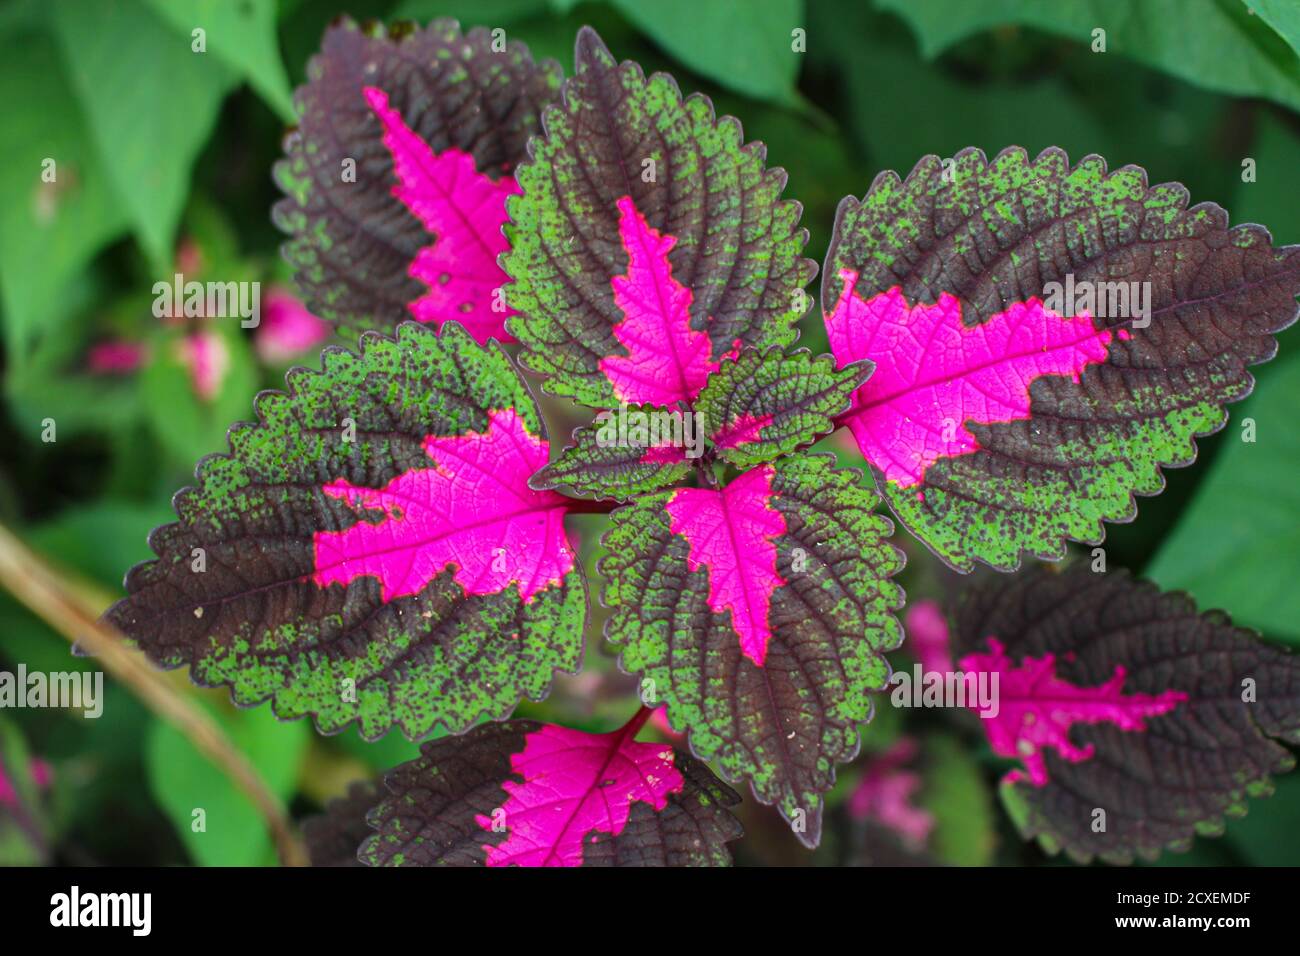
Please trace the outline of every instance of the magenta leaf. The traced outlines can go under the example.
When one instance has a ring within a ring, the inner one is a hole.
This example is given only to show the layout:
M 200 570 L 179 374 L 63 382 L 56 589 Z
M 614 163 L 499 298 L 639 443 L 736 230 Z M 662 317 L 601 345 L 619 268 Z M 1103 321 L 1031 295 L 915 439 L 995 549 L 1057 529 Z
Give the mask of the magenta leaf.
M 383 602 L 421 593 L 433 579 L 450 568 L 466 594 L 494 594 L 514 586 L 525 604 L 544 588 L 561 585 L 574 566 L 562 522 L 570 500 L 556 493 L 529 489 L 528 477 L 547 460 L 547 441 L 531 435 L 515 410 L 490 410 L 487 431 L 444 437 L 431 434 L 422 443 L 433 467 L 405 470 L 381 489 L 359 487 L 342 478 L 323 486 L 324 494 L 347 503 L 361 515 L 374 510 L 384 516 L 378 522 L 363 520 L 342 531 L 320 531 L 315 533 L 315 582 L 323 588 L 335 583 L 344 586 L 365 575 L 379 580 Z
M 1089 759 L 1096 753 L 1094 745 L 1076 746 L 1067 736 L 1072 725 L 1109 723 L 1125 731 L 1146 731 L 1145 718 L 1168 713 L 1188 698 L 1185 692 L 1171 688 L 1158 695 L 1124 694 L 1125 667 L 1117 664 L 1110 679 L 1095 687 L 1077 687 L 1055 675 L 1056 656 L 1048 653 L 1040 658 L 1025 657 L 1018 665 L 1007 656 L 1001 643 L 991 636 L 987 641 L 989 652 L 968 654 L 958 662 L 958 670 L 965 673 L 999 675 L 998 713 L 980 713 L 983 724 L 994 752 L 1005 757 L 1022 759 L 1030 784 L 1043 787 L 1049 780 L 1043 753 L 1049 747 L 1066 760 L 1077 762 Z M 1009 784 L 1026 779 L 1026 775 L 1015 769 L 1004 778 Z
M 650 712 L 645 709 L 623 729 L 599 735 L 554 725 L 518 720 L 482 726 L 461 737 L 425 743 L 420 757 L 391 771 L 386 778 L 389 794 L 370 814 L 370 823 L 377 831 L 360 849 L 361 860 L 372 865 L 602 866 L 687 865 L 728 865 L 731 858 L 724 844 L 740 835 L 739 826 L 727 809 L 740 799 L 697 761 L 666 744 L 637 742 L 634 738 Z
M 762 668 L 771 634 L 769 620 L 774 591 L 787 583 L 777 571 L 775 540 L 788 530 L 783 515 L 772 505 L 774 468 L 767 464 L 744 474 L 720 490 L 683 488 L 671 493 L 664 506 L 670 518 L 669 532 L 684 537 L 688 543 L 687 566 L 692 573 L 705 566 L 708 576 L 707 604 L 716 615 L 730 613 L 743 655 Z
M 512 41 L 499 51 L 486 27 L 463 32 L 453 20 L 437 20 L 422 30 L 403 23 L 388 30 L 343 19 L 326 30 L 320 54 L 308 65 L 309 82 L 295 93 L 301 124 L 285 141 L 286 157 L 276 167 L 276 179 L 286 196 L 274 209 L 275 222 L 291 236 L 284 250 L 312 312 L 345 328 L 389 330 L 410 317 L 439 327 L 449 319 L 463 323 L 480 343 L 492 336 L 506 341 L 504 321 L 510 311 L 499 291 L 505 280 L 496 257 L 508 247 L 503 233 L 506 197 L 519 191 L 511 172 L 523 158 L 528 138 L 539 130 L 541 108 L 557 96 L 562 73 L 553 61 L 535 65 L 525 46 Z
M 624 319 L 613 327 L 613 333 L 627 355 L 610 355 L 598 363 L 620 402 L 671 406 L 681 402 L 691 404 L 718 363 L 710 359 L 712 344 L 707 333 L 691 329 L 692 292 L 673 277 L 668 254 L 677 240 L 671 236 L 663 236 L 650 227 L 630 196 L 618 199 L 620 241 L 628 258 L 627 273 L 611 279 L 614 300 Z
M 776 804 L 804 844 L 815 846 L 819 840 L 825 792 L 835 783 L 835 763 L 851 760 L 859 750 L 858 723 L 872 716 L 872 692 L 883 688 L 889 673 L 883 654 L 900 644 L 901 630 L 892 612 L 902 603 L 902 590 L 889 579 L 902 567 L 902 555 L 885 541 L 893 526 L 873 512 L 879 499 L 857 485 L 857 472 L 836 470 L 829 455 L 788 456 L 745 473 L 722 489 L 685 488 L 645 496 L 613 512 L 600 568 L 606 579 L 604 603 L 612 610 L 605 636 L 621 649 L 620 666 L 637 675 L 666 707 L 669 723 L 687 734 L 695 754 L 716 764 L 727 781 L 749 780 L 759 801 Z
M 808 307 L 803 289 L 815 270 L 801 255 L 806 240 L 797 203 L 781 201 L 785 172 L 765 168 L 762 144 L 744 144 L 738 122 L 729 117 L 716 118 L 709 100 L 696 94 L 684 100 L 674 80 L 664 73 L 646 77 L 635 63 L 617 63 L 593 30 L 584 27 L 576 40 L 575 76 L 566 82 L 562 100 L 545 111 L 545 130 L 515 174 L 524 193 L 509 200 L 511 249 L 501 260 L 511 279 L 505 294 L 515 311 L 507 326 L 523 345 L 522 365 L 547 377 L 546 389 L 596 408 L 625 402 L 670 405 L 694 399 L 719 361 L 741 348 L 791 344 L 796 334 L 793 325 Z
M 823 274 L 822 301 L 831 346 L 839 363 L 869 360 L 877 366 L 845 417 L 886 501 L 901 521 L 949 566 L 968 572 L 978 560 L 1001 570 L 1015 569 L 1024 553 L 1055 560 L 1064 556 L 1066 540 L 1100 543 L 1106 521 L 1129 521 L 1136 512 L 1135 495 L 1156 495 L 1164 486 L 1161 467 L 1188 465 L 1196 456 L 1195 438 L 1223 427 L 1226 405 L 1248 396 L 1254 382 L 1248 367 L 1274 357 L 1277 332 L 1295 322 L 1300 284 L 1300 247 L 1274 248 L 1268 232 L 1254 224 L 1229 228 L 1227 213 L 1210 203 L 1191 206 L 1181 184 L 1148 185 L 1144 170 L 1129 166 L 1109 173 L 1101 157 L 1088 156 L 1072 167 L 1063 151 L 1049 148 L 1032 161 L 1020 148 L 1008 148 L 990 160 L 979 149 L 965 149 L 949 161 L 926 156 L 903 181 L 892 172 L 879 175 L 864 199 L 845 198 L 840 207 Z
M 1166 594 L 1121 572 L 1095 573 L 1081 562 L 1061 572 L 1042 567 L 971 589 L 960 609 L 953 641 L 961 670 L 999 675 L 998 714 L 979 720 L 997 754 L 1021 760 L 1026 770 L 1007 773 L 1001 786 L 1004 802 L 1023 834 L 1053 853 L 1063 849 L 1074 859 L 1126 862 L 1137 856 L 1153 859 L 1163 849 L 1186 850 L 1194 836 L 1222 833 L 1223 818 L 1242 815 L 1247 796 L 1271 793 L 1271 775 L 1292 769 L 1295 759 L 1281 743 L 1300 743 L 1300 661 L 1232 624 L 1222 612 L 1197 613 L 1192 600 L 1179 593 Z
M 844 269 L 842 296 L 825 320 L 831 349 L 843 361 L 866 358 L 876 361 L 875 371 L 854 396 L 852 409 L 844 418 L 865 455 L 888 480 L 904 490 L 923 485 L 926 469 L 940 459 L 969 454 L 981 447 L 965 423 L 985 425 L 1030 418 L 1030 386 L 1044 375 L 1059 375 L 1077 382 L 1086 366 L 1105 361 L 1112 332 L 1095 329 L 1088 315 L 1066 320 L 1045 312 L 1041 302 L 1016 303 L 973 328 L 964 324 L 959 300 L 945 294 L 933 305 L 909 304 L 896 286 L 865 301 L 856 293 L 857 274 Z
M 506 278 L 496 258 L 509 247 L 501 228 L 506 221 L 505 198 L 520 191 L 512 176 L 506 175 L 495 181 L 475 169 L 474 157 L 451 146 L 438 155 L 405 124 L 400 114 L 390 106 L 387 93 L 375 86 L 364 87 L 364 97 L 384 126 L 383 142 L 392 155 L 397 184 L 392 191 L 434 238 L 433 243 L 422 248 L 410 265 L 410 275 L 428 285 L 430 290 L 407 306 L 415 319 L 440 326 L 449 319 L 461 322 L 480 343 L 491 337 L 514 342 L 504 331 L 504 320 L 511 312 L 499 292 Z
M 531 472 L 547 459 L 548 445 L 540 416 L 524 382 L 499 346 L 479 347 L 459 324 L 448 324 L 439 337 L 430 327 L 408 321 L 392 340 L 373 333 L 363 336 L 361 354 L 327 348 L 322 371 L 290 370 L 287 393 L 264 392 L 255 403 L 259 421 L 233 427 L 230 454 L 206 457 L 197 468 L 197 485 L 176 495 L 178 522 L 156 529 L 149 540 L 159 559 L 136 567 L 126 578 L 127 595 L 106 616 L 162 667 L 187 666 L 202 686 L 228 685 L 236 702 L 247 706 L 272 698 L 276 714 L 285 719 L 312 714 L 322 732 L 337 731 L 356 719 L 369 739 L 397 724 L 413 739 L 441 724 L 458 733 L 483 716 L 501 719 L 524 697 L 538 701 L 548 693 L 555 670 L 576 671 L 581 658 L 586 601 L 582 572 L 562 527 L 566 498 L 527 487 Z

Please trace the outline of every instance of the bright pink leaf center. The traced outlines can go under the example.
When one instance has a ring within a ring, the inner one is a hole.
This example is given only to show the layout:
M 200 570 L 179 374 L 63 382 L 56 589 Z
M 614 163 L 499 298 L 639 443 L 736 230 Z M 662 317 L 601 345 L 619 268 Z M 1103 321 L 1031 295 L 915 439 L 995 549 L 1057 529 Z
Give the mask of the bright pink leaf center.
M 1021 759 L 1031 784 L 1041 787 L 1049 782 L 1043 751 L 1050 746 L 1071 763 L 1091 759 L 1095 748 L 1091 745 L 1080 747 L 1071 742 L 1067 733 L 1073 724 L 1111 723 L 1126 731 L 1145 731 L 1144 718 L 1166 714 L 1189 697 L 1185 692 L 1170 690 L 1156 696 L 1141 694 L 1123 695 L 1122 687 L 1127 671 L 1118 664 L 1111 679 L 1096 687 L 1077 687 L 1055 675 L 1055 655 L 1048 653 L 1039 658 L 1025 657 L 1019 666 L 1015 666 L 997 639 L 988 638 L 989 653 L 972 653 L 962 658 L 957 667 L 967 673 L 989 672 L 999 674 L 998 709 L 996 716 L 982 718 L 993 751 L 1001 756 Z M 1005 778 L 1010 782 L 1025 779 L 1024 774 L 1013 770 Z
M 855 291 L 857 272 L 842 269 L 843 290 L 833 312 L 824 317 L 832 350 L 840 365 L 867 358 L 877 363 L 873 374 L 855 394 L 853 407 L 845 418 L 864 456 L 890 480 L 907 489 L 922 483 L 926 469 L 938 459 L 974 453 L 980 446 L 966 423 L 990 424 L 1030 418 L 1030 385 L 1044 375 L 1068 376 L 1077 381 L 1087 365 L 1105 361 L 1111 332 L 1096 329 L 1087 313 L 1067 320 L 1046 309 L 1037 297 L 1012 306 L 974 327 L 964 326 L 959 300 L 944 292 L 934 305 L 909 304 L 898 286 L 863 301 Z
M 756 416 L 745 414 L 721 426 L 711 437 L 718 449 L 728 449 L 760 440 L 760 430 L 773 423 L 775 417 L 770 414 Z
M 668 254 L 677 240 L 650 227 L 628 195 L 618 200 L 620 237 L 629 260 L 627 274 L 610 279 L 615 301 L 625 317 L 612 331 L 628 355 L 603 358 L 599 364 L 621 402 L 674 406 L 678 401 L 692 402 L 719 363 L 710 360 L 712 344 L 706 332 L 692 329 L 689 322 L 693 291 L 677 282 L 672 273 Z
M 506 780 L 502 785 L 509 797 L 501 808 L 508 837 L 497 846 L 485 845 L 488 866 L 581 866 L 585 839 L 597 832 L 618 836 L 625 829 L 633 803 L 644 802 L 657 811 L 664 809 L 670 794 L 682 791 L 685 781 L 675 766 L 672 748 L 662 743 L 638 743 L 632 739 L 642 723 L 635 721 L 623 729 L 605 734 L 592 734 L 549 724 L 527 735 L 524 750 L 511 756 L 511 768 L 523 781 Z M 484 830 L 492 831 L 493 818 L 479 814 L 475 820 Z
M 423 446 L 434 464 L 431 468 L 410 470 L 395 477 L 382 489 L 361 488 L 341 479 L 324 486 L 323 492 L 356 508 L 383 512 L 377 523 L 366 517 L 344 531 L 315 533 L 315 581 L 321 588 L 370 575 L 381 582 L 383 602 L 420 592 L 447 567 L 456 567 L 455 578 L 467 594 L 496 594 L 515 583 L 525 603 L 546 587 L 560 583 L 575 564 L 562 524 L 569 499 L 555 492 L 530 490 L 527 479 L 548 461 L 548 442 L 530 435 L 515 410 L 490 411 L 488 431 L 449 437 L 427 436 Z
M 501 230 L 506 220 L 506 197 L 523 192 L 511 175 L 495 181 L 478 171 L 472 156 L 452 147 L 436 154 L 390 105 L 385 91 L 366 86 L 364 96 L 384 127 L 383 142 L 392 155 L 398 184 L 391 191 L 434 236 L 433 244 L 420 249 L 408 270 L 410 276 L 429 285 L 429 291 L 407 305 L 415 319 L 440 325 L 449 320 L 459 321 L 480 344 L 493 337 L 505 342 L 515 341 L 505 331 L 504 320 L 513 313 L 496 292 L 509 280 L 496 261 L 509 245 Z
M 773 468 L 766 464 L 743 474 L 721 490 L 682 488 L 674 492 L 667 505 L 672 533 L 684 536 L 689 544 L 688 567 L 693 572 L 706 565 L 709 583 L 708 605 L 716 613 L 730 612 L 743 654 L 759 667 L 763 667 L 771 631 L 768 619 L 772 595 L 786 582 L 777 571 L 774 539 L 787 531 L 783 515 L 771 506 Z

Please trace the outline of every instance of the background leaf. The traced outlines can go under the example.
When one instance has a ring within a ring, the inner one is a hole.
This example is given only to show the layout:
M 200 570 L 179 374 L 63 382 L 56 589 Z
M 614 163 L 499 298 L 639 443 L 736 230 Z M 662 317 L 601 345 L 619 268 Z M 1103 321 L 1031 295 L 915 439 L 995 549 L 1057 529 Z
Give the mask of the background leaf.
M 800 102 L 794 86 L 804 54 L 792 50 L 792 30 L 805 29 L 803 0 L 717 0 L 703 4 L 694 0 L 660 0 L 652 6 L 632 0 L 611 0 L 620 12 L 673 55 L 724 86 L 745 95 L 789 105 Z
M 244 77 L 284 122 L 292 123 L 296 117 L 286 72 L 280 55 L 276 30 L 276 0 L 243 0 L 233 3 L 216 0 L 148 0 L 150 7 L 188 39 L 195 28 L 205 29 L 208 51 L 223 61 L 230 69 Z
M 1300 548 L 1300 524 L 1294 519 L 1300 508 L 1300 487 L 1294 479 L 1295 464 L 1300 460 L 1300 434 L 1294 426 L 1295 411 L 1300 405 L 1300 357 L 1292 356 L 1257 389 L 1232 426 L 1225 446 L 1172 535 L 1165 540 L 1146 573 L 1163 587 L 1189 591 L 1203 607 L 1230 609 L 1236 621 L 1300 646 L 1300 599 L 1291 558 Z M 1255 423 L 1255 442 L 1242 440 L 1247 421 Z
M 149 775 L 154 794 L 196 863 L 207 866 L 259 866 L 275 859 L 263 818 L 247 797 L 182 735 L 168 724 L 156 721 L 150 730 L 147 752 Z M 298 771 L 311 734 L 305 724 L 287 725 L 278 722 L 269 711 L 237 711 L 213 706 L 209 708 L 239 751 L 246 755 L 273 793 L 285 800 L 294 792 Z M 205 830 L 195 832 L 195 811 L 202 809 Z
M 1093 29 L 1106 30 L 1106 55 L 1118 53 L 1158 67 L 1207 88 L 1240 95 L 1265 97 L 1295 109 L 1300 106 L 1300 61 L 1293 50 L 1235 0 L 1145 0 L 1137 5 L 1123 0 L 1062 0 L 1049 4 L 1026 3 L 1019 0 L 987 0 L 975 5 L 956 0 L 927 0 L 923 3 L 910 3 L 905 0 L 877 0 L 882 8 L 896 12 L 910 23 L 921 39 L 923 49 L 930 57 L 977 31 L 1004 24 L 1025 24 L 1091 45 Z
M 169 29 L 139 0 L 69 0 L 54 7 L 54 20 L 64 60 L 104 167 L 159 280 L 169 276 L 174 236 L 186 197 L 190 172 L 197 154 L 212 131 L 219 107 L 235 79 L 211 54 L 192 53 L 190 41 Z

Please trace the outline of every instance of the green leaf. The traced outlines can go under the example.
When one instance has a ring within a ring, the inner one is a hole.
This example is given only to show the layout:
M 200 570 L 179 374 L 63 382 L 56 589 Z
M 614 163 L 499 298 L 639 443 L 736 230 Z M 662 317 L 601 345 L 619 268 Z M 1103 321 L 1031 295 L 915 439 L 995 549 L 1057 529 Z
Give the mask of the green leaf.
M 1270 371 L 1228 428 L 1220 454 L 1175 528 L 1146 571 L 1162 588 L 1188 590 L 1202 607 L 1229 609 L 1237 621 L 1300 646 L 1300 588 L 1296 587 L 1295 566 L 1300 550 L 1300 482 L 1296 482 L 1295 467 L 1300 458 L 1300 431 L 1295 426 L 1296 409 L 1300 407 L 1300 356 L 1294 356 Z
M 548 456 L 544 427 L 527 387 L 499 345 L 481 349 L 457 322 L 449 322 L 440 333 L 414 322 L 398 326 L 396 339 L 366 334 L 360 354 L 327 348 L 320 373 L 301 368 L 288 372 L 288 392 L 263 392 L 254 403 L 259 420 L 230 429 L 230 454 L 207 456 L 198 466 L 195 483 L 173 499 L 179 521 L 154 530 L 149 542 L 159 559 L 132 569 L 126 580 L 127 595 L 106 616 L 163 668 L 186 666 L 203 686 L 229 685 L 236 703 L 247 706 L 270 699 L 282 719 L 312 714 L 323 733 L 357 722 L 370 740 L 397 724 L 411 739 L 425 735 L 440 721 L 458 733 L 482 717 L 501 719 L 525 696 L 538 701 L 548 693 L 556 670 L 575 671 L 581 659 L 586 596 L 582 570 L 562 529 L 568 498 L 527 489 L 527 479 Z
M 749 780 L 759 801 L 777 806 L 805 845 L 817 846 L 826 793 L 835 783 L 835 765 L 853 759 L 859 748 L 858 724 L 872 717 L 872 692 L 883 688 L 890 672 L 883 655 L 900 644 L 903 632 L 892 612 L 903 602 L 903 591 L 890 578 L 903 567 L 903 555 L 887 542 L 892 523 L 874 513 L 877 496 L 858 486 L 858 471 L 836 471 L 830 455 L 789 457 L 746 473 L 722 490 L 682 489 L 641 498 L 614 512 L 602 544 L 607 553 L 599 567 L 606 579 L 607 639 L 621 649 L 620 666 L 641 679 L 643 694 L 666 704 L 669 723 L 688 734 L 694 753 L 715 764 L 727 781 Z
M 837 369 L 832 355 L 815 356 L 804 348 L 787 354 L 775 347 L 764 352 L 746 350 L 734 359 L 724 359 L 699 396 L 694 409 L 703 415 L 707 433 L 717 445 L 719 457 L 742 470 L 775 459 L 813 441 L 834 428 L 833 418 L 847 409 L 853 392 L 868 378 L 871 363 L 852 364 Z
M 992 861 L 996 831 L 991 794 L 977 764 L 963 743 L 948 735 L 930 735 L 925 740 L 926 765 L 921 803 L 934 817 L 935 825 L 930 837 L 930 850 L 939 861 L 957 866 L 988 866 Z
M 170 724 L 155 722 L 146 742 L 145 761 L 150 787 L 196 864 L 207 866 L 256 866 L 268 863 L 273 848 L 262 817 L 245 794 Z M 311 739 L 306 725 L 283 725 L 269 712 L 208 708 L 229 736 L 237 750 L 248 758 L 271 792 L 287 802 L 294 793 L 300 765 Z
M 292 123 L 296 117 L 288 79 L 278 44 L 275 0 L 148 0 L 150 8 L 189 39 L 196 28 L 204 29 L 207 50 L 246 80 L 286 123 Z
M 231 422 L 246 415 L 250 399 L 257 389 L 257 368 L 249 343 L 235 320 L 218 319 L 197 334 L 174 328 L 160 328 L 148 339 L 153 357 L 138 380 L 145 419 L 174 462 L 184 465 L 195 461 L 213 449 L 221 446 Z M 200 361 L 194 351 L 198 347 L 215 368 L 216 391 L 211 395 L 200 395 L 196 387 L 195 364 Z
M 1274 248 L 1267 230 L 1250 224 L 1229 228 L 1227 212 L 1210 202 L 1193 205 L 1181 184 L 1148 185 L 1145 170 L 1130 165 L 1110 172 L 1101 156 L 1087 156 L 1072 166 L 1061 149 L 1048 149 L 1035 159 L 1013 146 L 988 160 L 980 150 L 965 149 L 950 161 L 928 156 L 904 179 L 882 172 L 862 201 L 850 197 L 841 205 L 823 276 L 822 301 L 834 352 L 840 363 L 869 359 L 878 366 L 842 421 L 850 426 L 888 504 L 903 524 L 952 567 L 968 572 L 977 560 L 1006 571 L 1017 566 L 1023 553 L 1059 560 L 1068 540 L 1100 543 L 1106 521 L 1130 521 L 1137 509 L 1134 495 L 1154 495 L 1164 487 L 1160 468 L 1195 461 L 1195 438 L 1221 428 L 1227 404 L 1246 398 L 1254 384 L 1249 368 L 1275 356 L 1277 332 L 1295 323 L 1300 285 L 1300 246 Z M 925 340 L 943 341 L 945 349 L 924 348 Z
M 903 0 L 878 0 L 880 8 L 897 13 L 913 28 L 927 57 L 934 57 L 962 39 L 992 27 L 1013 24 L 1029 26 L 1069 38 L 1092 49 L 1095 29 L 1105 29 L 1106 52 L 1094 55 L 1122 54 L 1206 88 L 1242 96 L 1259 96 L 1300 110 L 1300 60 L 1281 38 L 1238 3 L 1213 0 L 1056 0 L 1051 3 L 1027 3 L 1022 0 L 981 0 L 980 4 L 957 0 L 929 0 L 923 4 Z
M 236 79 L 214 56 L 192 52 L 189 39 L 168 28 L 139 0 L 67 0 L 54 6 L 53 17 L 65 64 L 103 164 L 149 258 L 152 270 L 161 278 L 169 273 L 175 233 L 187 197 L 192 164 L 211 132 L 221 103 Z
M 646 427 L 650 416 L 673 416 L 658 421 L 679 422 L 685 428 L 688 413 L 642 404 L 628 405 L 617 412 L 600 412 L 593 425 L 582 426 L 574 430 L 571 444 L 553 461 L 537 472 L 530 481 L 530 486 L 537 489 L 564 489 L 569 492 L 622 501 L 632 497 L 650 493 L 679 483 L 691 472 L 693 465 L 681 452 L 659 453 L 647 436 L 644 440 L 631 429 Z M 620 421 L 624 423 L 624 435 L 619 435 Z
M 657 0 L 652 4 L 631 0 L 612 0 L 613 5 L 630 21 L 690 69 L 739 93 L 792 106 L 798 99 L 795 86 L 804 54 L 793 50 L 792 30 L 806 28 L 803 0 Z
M 802 289 L 816 268 L 801 256 L 808 234 L 799 226 L 800 204 L 780 199 L 786 180 L 782 170 L 765 168 L 762 144 L 744 144 L 739 124 L 731 117 L 716 118 L 710 100 L 697 94 L 684 99 L 673 78 L 663 73 L 646 78 L 637 63 L 616 61 L 593 30 L 584 27 L 575 46 L 576 75 L 566 81 L 561 104 L 546 108 L 544 137 L 532 141 L 531 158 L 515 171 L 524 193 L 507 201 L 512 248 L 501 261 L 511 280 L 505 298 L 520 313 L 507 320 L 507 328 L 524 346 L 520 363 L 547 378 L 546 390 L 597 408 L 621 402 L 671 405 L 694 398 L 715 363 L 738 346 L 790 345 L 807 299 Z M 652 284 L 665 290 L 663 297 L 646 296 Z
M 1300 8 L 1291 0 L 1243 0 L 1247 8 L 1266 23 L 1285 40 L 1296 53 L 1300 55 Z
M 34 341 L 42 334 L 53 335 L 68 316 L 65 288 L 100 248 L 126 230 L 127 223 L 86 130 L 77 103 L 61 71 L 57 48 L 45 35 L 31 33 L 9 35 L 0 46 L 0 84 L 5 90 L 6 160 L 0 167 L 0 288 L 8 384 L 23 365 Z M 53 160 L 54 183 L 43 181 L 44 160 Z

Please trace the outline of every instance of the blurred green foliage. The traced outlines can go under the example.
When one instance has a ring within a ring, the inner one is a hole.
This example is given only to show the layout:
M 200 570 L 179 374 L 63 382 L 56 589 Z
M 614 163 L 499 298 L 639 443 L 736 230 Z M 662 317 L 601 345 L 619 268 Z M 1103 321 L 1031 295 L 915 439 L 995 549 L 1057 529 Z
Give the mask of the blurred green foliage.
M 705 91 L 789 172 L 787 195 L 803 202 L 811 258 L 822 259 L 839 198 L 865 192 L 881 169 L 908 170 L 922 154 L 1021 144 L 1033 153 L 1051 144 L 1147 168 L 1152 182 L 1182 180 L 1195 199 L 1221 202 L 1237 221 L 1264 221 L 1279 241 L 1300 242 L 1300 14 L 1289 0 L 665 0 L 356 0 L 351 4 L 292 0 L 12 0 L 0 7 L 0 128 L 8 155 L 0 171 L 0 520 L 106 604 L 119 594 L 123 571 L 150 556 L 145 540 L 202 455 L 224 449 L 227 424 L 250 416 L 255 391 L 281 383 L 283 368 L 260 360 L 252 333 L 230 322 L 204 330 L 220 338 L 223 370 L 209 395 L 198 392 L 184 345 L 199 329 L 153 317 L 151 287 L 180 268 L 193 277 L 287 283 L 268 209 L 276 197 L 269 173 L 309 59 L 336 14 L 390 19 L 448 17 L 500 28 L 569 68 L 576 27 L 592 23 L 617 55 L 675 73 L 684 91 Z M 0 862 L 259 864 L 274 859 L 253 807 L 180 736 L 158 722 L 123 688 L 109 685 L 104 717 L 96 721 L 53 710 L 0 714 L 0 759 L 34 812 L 23 830 L 0 810 Z M 1298 564 L 1295 407 L 1300 401 L 1300 360 L 1289 357 L 1258 370 L 1259 390 L 1219 435 L 1202 440 L 1198 467 L 1169 471 L 1167 492 L 1142 504 L 1138 521 L 1109 529 L 1107 562 L 1150 573 L 1280 640 L 1300 642 L 1300 606 L 1290 580 Z M 866 760 L 906 732 L 923 740 L 920 802 L 937 820 L 928 857 L 954 864 L 1046 862 L 1036 847 L 1019 841 L 995 799 L 1002 767 L 962 715 L 902 714 L 885 706 L 863 735 Z M 409 758 L 416 747 L 396 734 L 367 745 L 353 731 L 322 739 L 305 723 L 279 724 L 266 709 L 237 712 L 220 692 L 193 690 L 300 816 L 356 778 Z M 1300 784 L 1289 778 L 1226 834 L 1166 863 L 1300 863 Z M 825 844 L 813 855 L 801 850 L 773 813 L 746 803 L 740 863 L 862 862 L 864 838 L 843 807 L 862 770 L 848 767 L 835 791 Z M 626 715 L 632 690 L 596 637 L 589 638 L 585 673 L 561 680 L 551 699 L 519 713 L 604 730 Z M 89 667 L 43 622 L 0 593 L 0 668 L 67 670 Z M 911 598 L 951 594 L 962 585 L 900 533 L 911 560 L 903 580 Z M 134 371 L 96 372 L 91 350 L 106 343 L 139 350 Z M 586 515 L 575 524 L 589 568 L 598 555 L 599 518 Z M 29 755 L 49 761 L 54 779 L 44 790 L 31 780 Z M 570 409 L 548 405 L 553 436 L 577 422 Z M 804 344 L 825 348 L 819 321 L 805 321 Z M 1241 441 L 1244 416 L 1255 420 L 1256 442 Z M 1300 332 L 1283 335 L 1283 353 L 1300 346 Z M 205 808 L 206 830 L 194 830 L 194 808 Z M 800 30 L 806 53 L 789 57 Z M 846 463 L 857 455 L 828 440 Z M 52 419 L 58 440 L 41 440 Z

